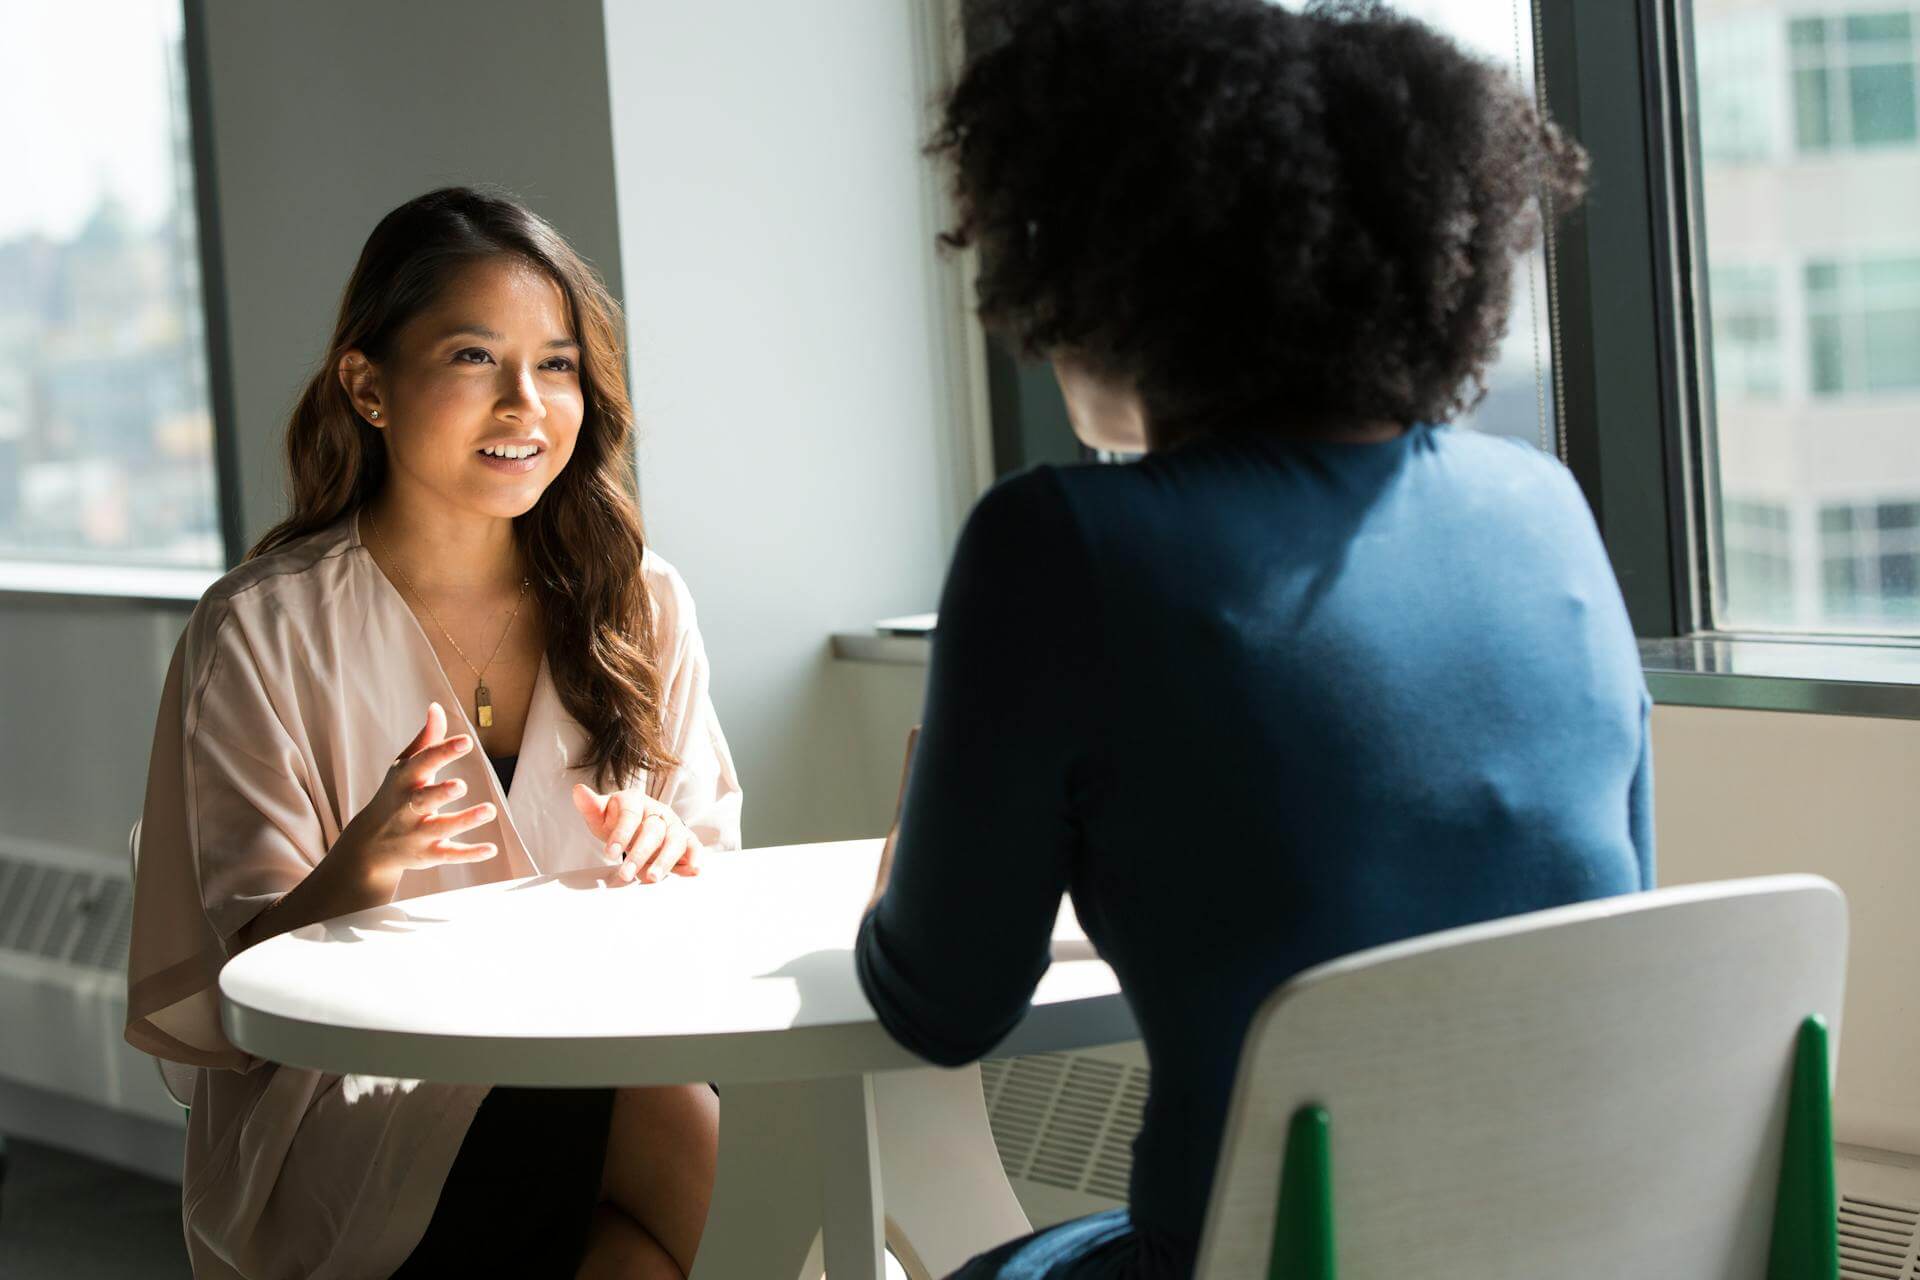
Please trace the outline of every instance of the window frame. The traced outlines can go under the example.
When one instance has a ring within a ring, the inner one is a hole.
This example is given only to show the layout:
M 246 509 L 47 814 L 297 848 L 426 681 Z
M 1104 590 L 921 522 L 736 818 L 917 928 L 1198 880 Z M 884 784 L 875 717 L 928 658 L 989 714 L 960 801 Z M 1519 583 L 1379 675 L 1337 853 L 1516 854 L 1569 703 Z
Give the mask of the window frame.
M 1568 463 L 1589 498 L 1626 598 L 1655 702 L 1702 707 L 1920 719 L 1920 637 L 1716 627 L 1712 587 L 1724 572 L 1716 531 L 1720 505 L 1715 458 L 1717 401 L 1713 383 L 1694 49 L 1691 0 L 1637 0 L 1631 5 L 1592 5 L 1573 0 L 1537 0 L 1549 110 L 1588 149 L 1593 165 L 1595 197 L 1561 223 L 1556 286 L 1561 298 Z M 1629 99 L 1616 88 L 1628 82 L 1639 88 Z
M 202 313 L 217 523 L 221 536 L 224 563 L 217 569 L 156 568 L 104 561 L 99 563 L 0 558 L 0 600 L 113 600 L 139 604 L 193 604 L 209 584 L 245 557 L 245 544 L 240 499 L 240 473 L 236 435 L 229 321 L 220 231 L 208 67 L 206 0 L 172 0 L 182 6 L 182 43 Z
M 1594 5 L 1568 0 L 1537 0 L 1546 101 L 1552 117 L 1587 148 L 1593 168 L 1589 200 L 1559 220 L 1554 285 L 1560 302 L 1562 341 L 1555 353 L 1564 383 L 1565 459 L 1593 508 L 1638 636 L 1667 639 L 1700 632 L 1710 617 L 1702 549 L 1710 506 L 1702 445 L 1711 434 L 1711 396 L 1691 397 L 1686 390 L 1711 378 L 1699 358 L 1708 301 L 1702 253 L 1684 229 L 1700 223 L 1681 214 L 1699 207 L 1698 175 L 1683 168 L 1687 155 L 1673 144 L 1678 119 L 1697 131 L 1692 113 L 1675 110 L 1691 87 L 1682 54 L 1692 43 L 1672 0 L 1635 0 L 1634 4 Z

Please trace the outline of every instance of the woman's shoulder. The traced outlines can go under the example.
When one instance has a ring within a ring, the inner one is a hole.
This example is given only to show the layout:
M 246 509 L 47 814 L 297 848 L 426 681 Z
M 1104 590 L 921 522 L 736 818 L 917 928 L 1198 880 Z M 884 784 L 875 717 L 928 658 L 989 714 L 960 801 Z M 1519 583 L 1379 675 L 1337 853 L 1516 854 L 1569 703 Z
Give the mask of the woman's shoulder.
M 302 611 L 321 616 L 328 612 L 328 601 L 338 598 L 339 576 L 352 570 L 352 553 L 358 545 L 347 519 L 297 538 L 237 566 L 210 585 L 195 606 L 187 626 L 187 637 L 210 643 L 234 620 L 289 610 Z
M 695 625 L 695 602 L 685 580 L 673 564 L 650 546 L 643 551 L 642 575 L 655 611 L 655 628 L 660 635 L 669 637 L 684 633 Z
M 343 569 L 349 554 L 359 545 L 352 535 L 350 520 L 343 519 L 320 530 L 293 539 L 245 561 L 214 582 L 203 595 L 201 603 L 230 604 L 250 596 L 268 596 L 289 591 L 298 591 L 315 585 L 316 576 Z

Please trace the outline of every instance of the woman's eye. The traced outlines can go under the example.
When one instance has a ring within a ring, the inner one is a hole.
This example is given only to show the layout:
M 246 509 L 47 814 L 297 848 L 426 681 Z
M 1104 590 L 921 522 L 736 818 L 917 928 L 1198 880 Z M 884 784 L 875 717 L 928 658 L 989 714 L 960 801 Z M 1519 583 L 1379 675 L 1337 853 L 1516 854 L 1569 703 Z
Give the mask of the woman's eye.
M 547 366 L 552 367 L 557 372 L 572 372 L 575 368 L 575 364 L 570 358 L 562 357 L 555 357 L 546 362 Z
M 475 348 L 469 348 L 456 353 L 454 358 L 455 362 L 466 363 L 491 362 L 491 355 L 483 349 Z M 470 360 L 471 355 L 479 357 L 479 361 Z

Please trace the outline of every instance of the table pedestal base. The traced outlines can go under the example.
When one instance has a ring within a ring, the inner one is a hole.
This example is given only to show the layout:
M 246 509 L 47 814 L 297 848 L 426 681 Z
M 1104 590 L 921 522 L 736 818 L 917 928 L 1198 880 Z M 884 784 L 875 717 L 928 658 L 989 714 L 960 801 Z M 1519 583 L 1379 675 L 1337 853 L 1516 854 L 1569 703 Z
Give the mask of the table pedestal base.
M 691 1280 L 820 1280 L 822 1261 L 831 1280 L 883 1280 L 882 1235 L 913 1280 L 939 1280 L 977 1253 L 1031 1229 L 1006 1179 L 990 1130 L 977 1066 L 953 1071 L 926 1069 L 763 1085 L 728 1085 L 723 1087 L 716 1187 Z

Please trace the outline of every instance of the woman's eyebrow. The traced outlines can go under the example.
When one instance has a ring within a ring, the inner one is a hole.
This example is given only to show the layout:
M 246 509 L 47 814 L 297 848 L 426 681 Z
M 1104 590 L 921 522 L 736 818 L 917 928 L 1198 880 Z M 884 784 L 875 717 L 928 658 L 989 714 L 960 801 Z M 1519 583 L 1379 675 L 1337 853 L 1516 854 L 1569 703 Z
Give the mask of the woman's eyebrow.
M 505 341 L 504 335 L 478 324 L 463 324 L 447 330 L 442 336 L 441 341 L 463 336 L 471 336 L 494 342 Z M 575 339 L 562 337 L 550 340 L 545 344 L 547 348 L 571 347 L 578 348 L 580 344 Z

